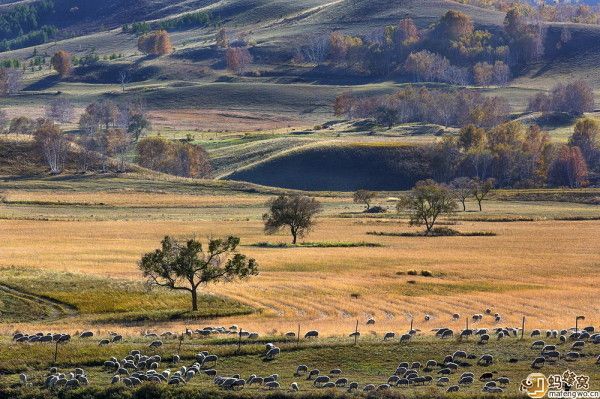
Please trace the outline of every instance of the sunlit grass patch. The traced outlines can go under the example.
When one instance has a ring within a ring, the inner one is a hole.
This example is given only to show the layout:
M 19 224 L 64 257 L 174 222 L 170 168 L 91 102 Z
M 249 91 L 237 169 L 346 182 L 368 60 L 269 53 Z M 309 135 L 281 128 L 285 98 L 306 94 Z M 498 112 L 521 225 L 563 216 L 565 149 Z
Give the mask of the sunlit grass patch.
M 8 286 L 24 292 L 63 303 L 72 306 L 82 315 L 92 315 L 97 321 L 116 322 L 161 321 L 188 318 L 201 318 L 239 315 L 251 313 L 253 309 L 235 301 L 211 295 L 199 295 L 199 311 L 190 313 L 190 296 L 185 293 L 159 288 L 149 290 L 141 283 L 116 279 L 108 279 L 78 274 L 40 271 L 28 271 L 14 268 L 2 270 L 2 282 Z M 27 316 L 33 319 L 37 318 L 37 312 L 28 312 Z

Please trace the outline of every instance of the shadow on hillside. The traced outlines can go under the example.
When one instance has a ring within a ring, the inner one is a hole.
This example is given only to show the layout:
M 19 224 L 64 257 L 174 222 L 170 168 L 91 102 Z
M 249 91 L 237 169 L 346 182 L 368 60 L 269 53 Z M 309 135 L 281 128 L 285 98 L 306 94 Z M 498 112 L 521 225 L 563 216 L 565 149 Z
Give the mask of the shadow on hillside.
M 197 48 L 193 49 L 190 49 L 178 51 L 170 56 L 173 58 L 186 60 L 193 61 L 204 61 L 212 59 L 218 56 L 218 52 L 212 48 Z
M 60 79 L 58 75 L 51 75 L 37 81 L 23 88 L 23 91 L 38 91 L 50 89 L 59 83 Z

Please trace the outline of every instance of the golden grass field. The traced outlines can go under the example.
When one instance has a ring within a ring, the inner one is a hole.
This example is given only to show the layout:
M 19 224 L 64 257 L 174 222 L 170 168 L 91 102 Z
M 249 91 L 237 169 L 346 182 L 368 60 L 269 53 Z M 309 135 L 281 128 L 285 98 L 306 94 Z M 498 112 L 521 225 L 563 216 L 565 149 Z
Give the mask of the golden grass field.
M 487 201 L 484 212 L 456 213 L 452 227 L 464 232 L 487 231 L 498 234 L 491 237 L 447 237 L 427 238 L 375 236 L 365 234 L 370 231 L 398 232 L 412 229 L 392 212 L 383 217 L 365 217 L 347 195 L 320 198 L 325 204 L 325 210 L 313 232 L 304 240 L 312 242 L 370 242 L 384 245 L 376 248 L 259 248 L 248 245 L 260 242 L 288 242 L 288 235 L 265 236 L 260 219 L 268 196 L 259 194 L 204 195 L 116 191 L 79 191 L 9 190 L 3 193 L 8 202 L 0 205 L 0 268 L 12 267 L 67 272 L 89 276 L 142 281 L 136 263 L 142 254 L 156 248 L 164 235 L 207 237 L 233 234 L 242 237 L 242 252 L 256 258 L 260 265 L 260 275 L 245 282 L 207 286 L 205 292 L 237 300 L 259 310 L 255 314 L 219 319 L 218 324 L 236 323 L 246 329 L 269 333 L 295 330 L 299 322 L 303 329 L 316 328 L 326 335 L 348 335 L 359 319 L 361 326 L 371 316 L 378 322 L 368 329 L 379 332 L 405 330 L 412 317 L 416 326 L 424 330 L 441 326 L 462 326 L 465 321 L 451 322 L 451 315 L 457 312 L 466 317 L 489 308 L 503 316 L 503 325 L 517 325 L 525 315 L 529 327 L 570 327 L 576 315 L 585 314 L 589 324 L 597 324 L 600 305 L 596 300 L 600 261 L 600 220 L 570 221 L 553 220 L 568 216 L 595 217 L 599 215 L 597 206 L 560 202 Z M 537 220 L 524 222 L 467 221 L 474 217 L 491 220 L 501 216 L 524 216 Z M 178 321 L 149 327 L 159 329 L 180 328 L 193 322 Z M 430 270 L 434 277 L 406 275 L 409 270 Z M 73 328 L 69 319 L 53 322 L 56 327 Z M 3 330 L 12 331 L 18 324 L 7 324 Z M 480 324 L 494 325 L 491 317 Z M 424 321 L 425 313 L 433 317 L 428 323 Z

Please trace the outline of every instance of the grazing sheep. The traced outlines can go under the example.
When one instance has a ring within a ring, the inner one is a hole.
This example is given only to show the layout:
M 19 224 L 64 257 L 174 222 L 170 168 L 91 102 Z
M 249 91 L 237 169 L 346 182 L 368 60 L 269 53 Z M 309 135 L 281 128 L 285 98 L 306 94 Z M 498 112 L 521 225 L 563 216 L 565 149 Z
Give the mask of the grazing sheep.
M 292 382 L 290 386 L 290 390 L 295 392 L 299 391 L 299 386 L 297 382 Z
M 492 364 L 493 362 L 493 356 L 489 354 L 485 354 L 481 356 L 478 361 L 477 364 L 481 366 L 488 366 Z
M 162 346 L 163 345 L 162 341 L 158 340 L 151 342 L 149 346 L 151 348 L 157 348 Z
M 119 383 L 121 379 L 119 375 L 114 375 L 111 380 L 111 384 L 114 384 Z
M 310 338 L 317 338 L 319 334 L 317 330 L 309 330 L 304 336 L 305 339 Z
M 104 346 L 109 344 L 110 342 L 111 341 L 107 339 L 103 339 L 99 342 L 99 346 Z
M 479 381 L 485 382 L 486 381 L 491 381 L 493 378 L 494 377 L 493 373 L 489 372 L 485 372 L 487 373 L 483 373 L 479 378 Z
M 202 371 L 208 376 L 211 377 L 215 377 L 217 373 L 218 372 L 214 369 L 207 369 Z
M 321 373 L 320 372 L 318 369 L 314 369 L 310 371 L 307 377 L 307 380 L 311 380 L 313 376 L 317 376 Z
M 574 342 L 571 348 L 573 350 L 580 350 L 584 348 L 585 342 L 580 340 L 581 341 L 578 341 Z
M 464 376 L 466 377 L 461 377 L 461 378 L 458 383 L 460 385 L 469 385 L 473 384 L 474 380 L 475 379 L 471 376 Z
M 534 337 L 542 335 L 541 334 L 540 330 L 538 329 L 536 329 L 532 331 L 530 335 L 532 336 L 530 337 Z
M 275 381 L 272 381 L 267 383 L 266 382 L 265 387 L 270 390 L 276 389 L 279 389 L 280 387 L 280 386 L 279 382 Z
M 401 378 L 396 382 L 396 386 L 406 388 L 408 388 L 411 382 L 410 378 L 414 377 L 413 373 L 406 376 L 408 377 L 402 378 Z
M 437 379 L 436 384 L 438 386 L 445 386 L 450 381 L 448 377 L 441 377 Z
M 452 317 L 453 320 L 456 321 L 460 319 L 460 314 L 456 313 L 454 313 Z
M 357 382 L 351 382 L 348 387 L 348 392 L 351 392 L 353 390 L 357 390 L 359 386 Z
M 360 337 L 360 335 L 361 335 L 359 331 L 356 331 L 351 333 L 350 332 L 349 337 Z
M 386 340 L 391 339 L 395 338 L 395 333 L 393 332 L 389 332 L 385 333 L 384 337 L 384 341 L 388 341 Z
M 94 335 L 92 331 L 85 331 L 80 334 L 79 338 L 84 338 L 93 337 Z
M 497 382 L 502 385 L 509 385 L 510 383 L 510 379 L 507 377 L 499 377 L 498 379 L 497 377 Z
M 342 374 L 342 370 L 338 368 L 339 369 L 334 369 L 330 370 L 329 375 L 332 375 L 337 376 L 341 374 Z
M 377 391 L 388 390 L 390 389 L 390 385 L 388 384 L 380 384 L 376 389 Z
M 363 389 L 363 391 L 367 392 L 375 390 L 376 388 L 374 384 L 367 384 Z
M 277 356 L 279 355 L 281 350 L 277 347 L 274 347 L 268 351 L 265 355 L 265 360 L 272 360 Z
M 348 383 L 348 379 L 346 378 L 338 378 L 335 382 L 335 386 L 338 387 L 345 387 Z
M 264 379 L 261 377 L 257 377 L 256 376 L 249 378 L 247 384 L 250 385 L 256 384 L 261 385 L 264 383 Z
M 328 376 L 326 376 L 322 375 L 324 376 L 319 376 L 314 380 L 313 385 L 316 386 L 320 386 L 330 381 L 330 377 Z
M 446 329 L 441 335 L 441 337 L 442 339 L 449 338 L 453 336 L 453 331 L 449 329 Z
M 426 363 L 424 371 L 430 371 L 432 368 L 437 366 L 437 361 L 433 360 L 428 360 Z
M 543 347 L 545 346 L 545 342 L 540 340 L 532 343 L 531 348 L 532 349 L 539 349 L 539 347 Z
M 26 374 L 25 373 L 21 373 L 19 376 L 21 384 L 23 385 L 27 385 L 28 383 L 28 378 Z
M 479 339 L 478 344 L 487 344 L 490 338 L 488 334 L 482 334 L 480 337 L 480 341 Z
M 366 324 L 369 325 L 373 325 L 375 324 L 375 320 L 372 318 L 370 318 L 368 319 Z
M 305 365 L 299 365 L 297 368 L 295 373 L 294 374 L 295 376 L 299 376 L 308 372 L 308 367 Z
M 537 357 L 536 360 L 535 358 L 531 364 L 531 368 L 536 369 L 542 368 L 542 367 L 545 363 L 546 359 L 543 357 Z
M 448 393 L 454 392 L 458 392 L 459 391 L 459 387 L 458 385 L 455 385 L 448 387 L 449 388 L 445 391 Z
M 403 334 L 400 338 L 400 342 L 403 343 L 401 342 L 406 342 L 411 341 L 409 340 L 413 337 L 412 336 L 411 334 Z
M 296 335 L 296 333 L 291 331 L 285 333 L 285 337 L 292 338 L 294 338 Z
M 426 321 L 430 321 L 431 320 L 431 316 L 428 314 L 427 313 L 424 317 L 425 322 Z

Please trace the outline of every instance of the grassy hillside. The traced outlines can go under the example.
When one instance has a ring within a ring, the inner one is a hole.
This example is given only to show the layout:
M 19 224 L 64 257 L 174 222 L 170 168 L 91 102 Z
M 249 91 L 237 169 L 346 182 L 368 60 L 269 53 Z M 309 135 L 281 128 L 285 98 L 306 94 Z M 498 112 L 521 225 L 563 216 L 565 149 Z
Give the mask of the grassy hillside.
M 326 145 L 302 149 L 277 156 L 237 171 L 229 175 L 230 179 L 247 181 L 265 185 L 307 190 L 321 190 L 352 191 L 363 188 L 378 190 L 401 190 L 410 188 L 417 181 L 427 177 L 425 169 L 421 169 L 421 163 L 424 157 L 423 150 L 401 145 L 385 144 L 358 144 Z

